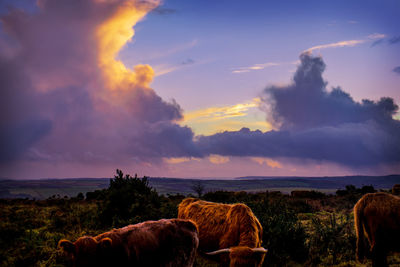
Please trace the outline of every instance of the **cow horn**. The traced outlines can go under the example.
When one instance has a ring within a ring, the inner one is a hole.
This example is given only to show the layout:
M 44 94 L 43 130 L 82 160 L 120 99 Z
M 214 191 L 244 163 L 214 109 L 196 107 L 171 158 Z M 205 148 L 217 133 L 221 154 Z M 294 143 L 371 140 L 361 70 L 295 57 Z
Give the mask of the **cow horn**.
M 227 248 L 223 249 L 221 249 L 219 250 L 206 253 L 208 255 L 216 255 L 224 253 L 230 253 L 231 251 L 231 249 Z
M 262 247 L 258 247 L 260 248 L 252 248 L 252 251 L 256 253 L 267 253 L 268 251 L 269 250 Z

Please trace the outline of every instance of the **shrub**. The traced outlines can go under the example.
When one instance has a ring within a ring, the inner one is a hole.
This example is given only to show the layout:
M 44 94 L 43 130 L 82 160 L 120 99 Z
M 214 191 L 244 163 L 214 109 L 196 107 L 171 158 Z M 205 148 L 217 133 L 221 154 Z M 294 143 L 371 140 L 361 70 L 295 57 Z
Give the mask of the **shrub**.
M 129 224 L 133 224 L 152 219 L 159 219 L 159 209 L 161 205 L 160 198 L 156 191 L 151 188 L 146 177 L 139 179 L 136 174 L 134 178 L 128 174 L 124 176 L 123 172 L 120 170 L 116 170 L 117 174 L 114 178 L 110 180 L 110 186 L 104 193 L 104 201 L 100 203 L 100 212 L 99 216 L 101 224 L 115 227 L 119 227 Z
M 347 261 L 354 260 L 356 238 L 353 229 L 353 222 L 349 214 L 336 215 L 334 214 L 330 214 L 326 217 L 313 216 L 311 223 L 311 234 L 309 243 L 310 251 L 309 266 L 334 265 Z
M 269 250 L 265 259 L 264 266 L 284 266 L 291 261 L 302 262 L 306 260 L 308 255 L 308 251 L 306 245 L 306 235 L 305 230 L 299 221 L 295 212 L 290 208 L 286 198 L 280 197 L 278 198 L 272 197 L 267 193 L 265 193 L 264 198 L 260 201 L 249 204 L 262 225 L 263 227 L 263 246 Z
M 207 193 L 203 195 L 203 199 L 209 201 L 221 203 L 234 203 L 238 202 L 238 201 L 234 193 L 234 192 L 225 191 L 221 190 L 216 190 L 218 191 L 211 192 L 207 192 Z

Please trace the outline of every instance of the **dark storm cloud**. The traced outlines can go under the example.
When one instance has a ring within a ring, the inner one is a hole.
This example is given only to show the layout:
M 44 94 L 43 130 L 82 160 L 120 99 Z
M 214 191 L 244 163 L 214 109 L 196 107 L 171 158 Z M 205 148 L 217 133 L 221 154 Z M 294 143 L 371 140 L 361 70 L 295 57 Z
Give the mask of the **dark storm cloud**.
M 326 83 L 322 77 L 325 65 L 321 57 L 314 57 L 307 53 L 300 56 L 301 63 L 294 75 L 292 84 L 282 87 L 273 86 L 266 88 L 262 97 L 266 108 L 270 113 L 270 119 L 280 126 L 280 130 L 263 133 L 259 131 L 251 131 L 245 128 L 236 132 L 225 132 L 209 136 L 203 136 L 199 138 L 198 145 L 203 148 L 204 153 L 234 156 L 281 157 L 287 158 L 310 159 L 320 161 L 328 161 L 352 167 L 356 167 L 386 163 L 400 162 L 400 122 L 391 117 L 397 112 L 398 107 L 391 98 L 383 97 L 378 101 L 364 100 L 360 103 L 353 100 L 349 94 L 339 88 L 334 88 L 330 91 L 326 90 Z
M 271 131 L 263 133 L 260 131 L 254 131 L 244 128 L 236 132 L 225 132 L 209 136 L 204 136 L 199 139 L 198 144 L 206 153 L 228 156 L 253 156 L 257 157 L 311 159 L 317 161 L 327 161 L 341 164 L 346 166 L 355 167 L 385 163 L 394 163 L 400 161 L 400 150 L 398 138 L 400 134 L 400 126 L 397 124 L 382 130 L 375 122 L 369 122 L 364 124 L 356 123 L 345 124 L 335 127 L 328 126 L 294 131 Z
M 18 124 L 14 123 L 11 125 L 2 125 L 0 129 L 0 144 L 1 148 L 0 157 L 0 162 L 8 162 L 16 159 L 24 152 L 26 148 L 30 146 L 42 138 L 50 132 L 52 126 L 52 122 L 48 120 L 35 120 L 31 119 L 29 120 Z
M 134 137 L 130 143 L 130 151 L 135 155 L 142 155 L 146 157 L 203 157 L 198 147 L 193 142 L 194 132 L 188 127 L 182 127 L 178 125 L 165 122 L 158 122 L 158 123 L 150 125 L 137 133 L 143 137 Z
M 37 111 L 37 106 L 34 99 L 38 96 L 35 94 L 28 91 L 29 82 L 22 74 L 17 65 L 13 62 L 0 56 L 0 145 L 0 162 L 8 162 L 16 159 L 30 146 L 41 139 L 49 133 L 53 124 L 45 115 L 41 114 Z
M 286 87 L 270 87 L 264 90 L 263 100 L 272 106 L 271 114 L 274 121 L 281 124 L 283 129 L 301 129 L 322 126 L 336 126 L 345 123 L 354 123 L 365 122 L 369 120 L 384 121 L 392 121 L 392 116 L 398 111 L 398 106 L 394 103 L 393 99 L 385 97 L 376 102 L 365 99 L 361 103 L 355 102 L 349 94 L 340 88 L 334 88 L 330 91 L 326 91 L 326 82 L 322 79 L 322 74 L 325 68 L 325 64 L 320 57 L 313 57 L 307 54 L 304 54 L 300 56 L 301 62 L 294 76 L 294 83 Z

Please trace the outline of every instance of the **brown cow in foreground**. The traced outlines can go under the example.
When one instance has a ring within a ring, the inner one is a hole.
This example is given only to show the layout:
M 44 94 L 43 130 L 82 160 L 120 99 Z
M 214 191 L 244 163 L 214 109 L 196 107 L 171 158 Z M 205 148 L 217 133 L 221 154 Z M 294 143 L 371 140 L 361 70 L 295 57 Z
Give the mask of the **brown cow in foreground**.
M 220 263 L 226 266 L 261 266 L 263 262 L 267 250 L 261 247 L 262 239 L 262 226 L 249 207 L 243 204 L 223 204 L 204 201 L 192 198 L 186 198 L 180 204 L 178 210 L 178 218 L 192 220 L 197 224 L 199 231 L 199 252 L 204 256 L 212 257 L 215 261 L 215 255 L 221 255 L 219 258 Z
M 386 257 L 389 251 L 400 249 L 400 197 L 384 193 L 372 193 L 364 195 L 354 206 L 355 227 L 357 236 L 357 258 L 360 262 L 364 261 L 367 246 L 365 237 L 368 239 L 373 266 L 387 266 Z
M 192 221 L 175 219 L 164 219 L 157 221 L 149 221 L 109 231 L 94 237 L 85 236 L 80 238 L 73 243 L 67 240 L 63 240 L 59 241 L 59 247 L 70 256 L 74 266 L 152 266 L 156 267 L 161 266 L 170 266 L 168 267 L 183 266 L 185 267 L 193 265 L 197 248 L 199 243 L 197 227 Z

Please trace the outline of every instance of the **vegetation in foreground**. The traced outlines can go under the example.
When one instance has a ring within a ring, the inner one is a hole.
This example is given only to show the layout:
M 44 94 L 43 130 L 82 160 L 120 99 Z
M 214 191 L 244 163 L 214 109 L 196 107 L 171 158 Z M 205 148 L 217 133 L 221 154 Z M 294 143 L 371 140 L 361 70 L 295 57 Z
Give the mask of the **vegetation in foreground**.
M 87 193 L 85 197 L 82 193 L 73 198 L 54 196 L 45 200 L 38 201 L 25 199 L 0 200 L 0 266 L 66 266 L 63 256 L 57 248 L 58 241 L 63 238 L 74 240 L 83 235 L 96 235 L 107 230 L 148 220 L 155 220 L 163 218 L 177 218 L 177 206 L 185 196 L 181 195 L 160 195 L 150 186 L 146 177 L 142 178 L 125 175 L 117 169 L 117 175 L 111 180 L 108 188 Z M 376 191 L 371 185 L 358 188 L 350 185 L 344 190 L 337 191 L 335 195 L 326 195 L 320 192 L 310 191 L 294 191 L 290 196 L 277 192 L 254 193 L 218 191 L 204 193 L 201 184 L 193 184 L 194 195 L 205 200 L 226 203 L 242 202 L 248 205 L 259 219 L 264 229 L 263 246 L 269 249 L 263 266 L 360 266 L 355 261 L 355 238 L 352 209 L 354 205 L 363 194 Z M 198 257 L 195 266 L 217 266 Z M 400 264 L 400 259 L 396 256 L 389 258 L 389 262 Z

